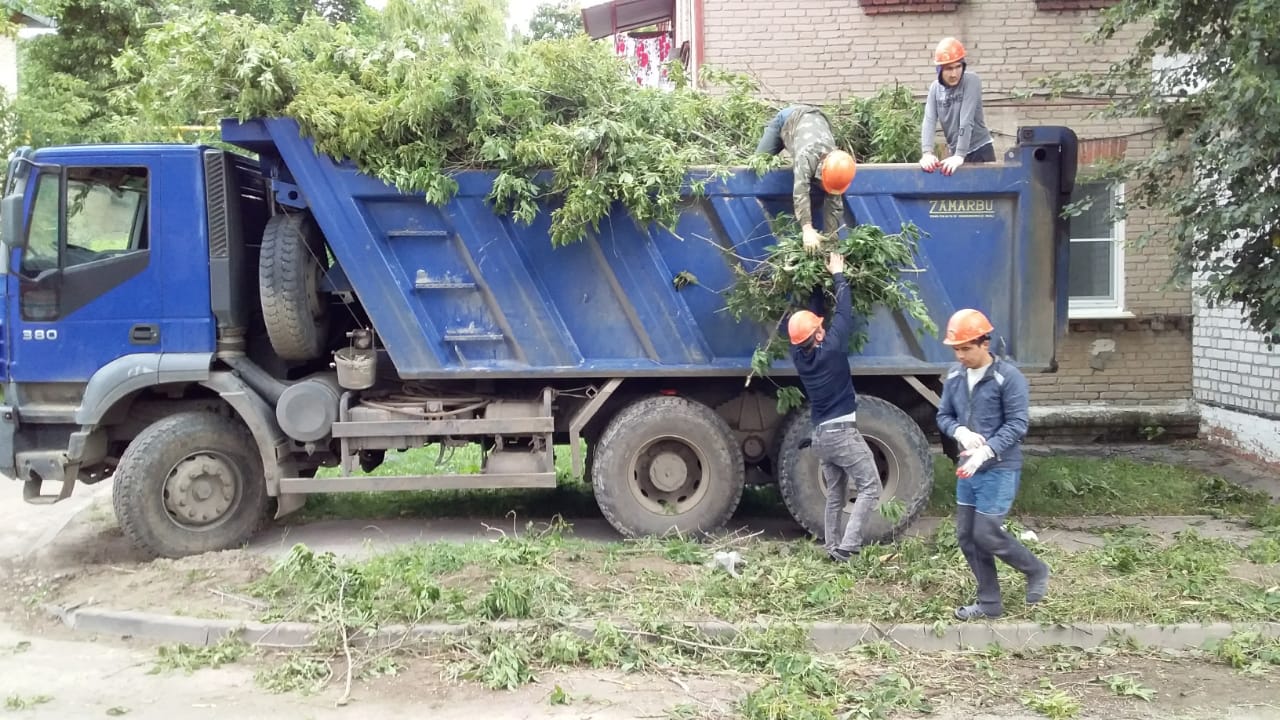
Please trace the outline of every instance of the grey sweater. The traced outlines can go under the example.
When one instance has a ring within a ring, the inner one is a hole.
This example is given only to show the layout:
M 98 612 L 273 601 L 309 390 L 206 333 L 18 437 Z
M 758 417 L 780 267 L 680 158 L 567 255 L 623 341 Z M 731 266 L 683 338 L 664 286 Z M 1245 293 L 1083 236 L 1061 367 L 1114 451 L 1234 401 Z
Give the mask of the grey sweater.
M 921 154 L 933 152 L 935 131 L 939 120 L 951 154 L 963 156 L 992 142 L 992 136 L 986 125 L 982 107 L 981 82 L 977 74 L 966 70 L 955 88 L 950 88 L 937 80 L 930 86 L 921 133 Z

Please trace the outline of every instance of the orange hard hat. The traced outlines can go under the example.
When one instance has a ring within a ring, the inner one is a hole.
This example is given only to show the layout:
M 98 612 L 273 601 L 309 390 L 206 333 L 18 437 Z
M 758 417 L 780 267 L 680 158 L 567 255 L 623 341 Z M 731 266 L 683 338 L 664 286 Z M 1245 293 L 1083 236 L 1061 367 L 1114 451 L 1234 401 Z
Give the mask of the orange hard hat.
M 818 329 L 822 327 L 822 318 L 808 310 L 799 310 L 791 315 L 788 322 L 788 331 L 791 343 L 795 345 L 802 345 L 811 338 Z
M 821 178 L 823 187 L 826 192 L 832 194 L 842 194 L 848 189 L 856 174 L 856 162 L 852 155 L 842 150 L 833 150 L 827 154 L 822 163 L 821 170 Z
M 962 345 L 976 340 L 993 332 L 994 328 L 986 316 L 980 311 L 973 309 L 961 309 L 952 315 L 947 325 L 944 344 L 950 346 Z
M 966 57 L 966 52 L 964 46 L 955 37 L 946 37 L 941 40 L 936 47 L 934 54 L 935 64 L 941 66 L 949 65 L 962 60 Z

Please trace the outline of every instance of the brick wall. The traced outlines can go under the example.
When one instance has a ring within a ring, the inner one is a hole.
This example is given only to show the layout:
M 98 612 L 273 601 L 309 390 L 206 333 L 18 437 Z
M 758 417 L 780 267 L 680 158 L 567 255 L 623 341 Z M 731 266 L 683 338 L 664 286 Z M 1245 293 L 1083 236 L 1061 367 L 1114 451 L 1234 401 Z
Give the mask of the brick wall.
M 1192 377 L 1191 323 L 1185 316 L 1177 315 L 1167 317 L 1147 315 L 1141 318 L 1114 320 L 1072 320 L 1070 330 L 1058 353 L 1059 368 L 1056 373 L 1029 375 L 1034 402 L 1041 404 L 1089 404 L 1104 403 L 1134 405 L 1167 404 L 1188 400 Z
M 1248 329 L 1239 306 L 1208 307 L 1200 297 L 1195 300 L 1197 322 L 1193 340 L 1196 359 L 1194 370 L 1194 393 L 1195 400 L 1249 413 L 1280 418 L 1280 347 L 1268 349 L 1261 335 Z
M 1198 296 L 1196 300 L 1196 323 L 1193 341 L 1195 358 L 1193 370 L 1194 398 L 1201 404 L 1202 434 L 1266 462 L 1280 463 L 1280 346 L 1268 349 L 1261 335 L 1248 329 L 1239 306 L 1208 307 Z
M 968 50 L 969 68 L 983 78 L 985 115 L 1000 154 L 1013 144 L 1017 127 L 1028 123 L 1072 126 L 1081 140 L 1106 140 L 1084 145 L 1091 156 L 1122 152 L 1134 157 L 1152 150 L 1154 127 L 1139 120 L 1103 121 L 1087 117 L 1102 104 L 1091 97 L 1056 100 L 1018 98 L 1015 93 L 1034 89 L 1037 78 L 1066 69 L 1103 70 L 1140 36 L 1137 29 L 1129 28 L 1101 47 L 1082 40 L 1097 25 L 1098 10 L 1075 8 L 1106 5 L 1108 1 L 966 0 L 942 11 L 918 12 L 930 3 L 899 0 L 899 4 L 915 5 L 911 12 L 888 12 L 894 3 L 847 0 L 795 0 L 784 7 L 769 0 L 704 0 L 704 62 L 753 75 L 766 95 L 776 100 L 822 102 L 851 94 L 868 95 L 887 85 L 905 84 L 922 96 L 935 76 L 931 53 L 938 39 L 949 34 L 960 38 Z M 1121 321 L 1075 320 L 1059 351 L 1059 372 L 1031 377 L 1034 404 L 1148 405 L 1191 402 L 1190 290 L 1166 287 L 1172 268 L 1171 252 L 1159 232 L 1159 217 L 1137 211 L 1126 220 L 1124 309 L 1135 317 Z M 1152 240 L 1138 247 L 1133 243 L 1149 229 L 1157 232 Z

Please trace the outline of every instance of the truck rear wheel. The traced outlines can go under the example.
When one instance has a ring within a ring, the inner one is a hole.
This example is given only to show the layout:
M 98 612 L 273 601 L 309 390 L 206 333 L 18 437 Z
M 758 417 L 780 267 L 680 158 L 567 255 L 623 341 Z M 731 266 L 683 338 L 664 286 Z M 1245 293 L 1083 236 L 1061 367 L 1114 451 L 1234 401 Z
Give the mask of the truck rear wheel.
M 319 357 L 324 349 L 329 323 L 328 304 L 322 296 L 319 287 L 327 266 L 327 257 L 322 235 L 311 216 L 307 212 L 274 216 L 269 220 L 264 231 L 259 260 L 259 292 L 266 329 L 275 353 L 285 360 L 309 360 Z
M 592 451 L 590 478 L 598 505 L 609 522 L 624 536 L 660 535 L 672 531 L 684 533 L 706 533 L 720 528 L 730 519 L 741 498 L 744 485 L 744 463 L 740 448 L 726 422 L 711 408 L 686 398 L 662 396 L 645 398 L 625 407 L 610 421 Z
M 183 412 L 160 420 L 145 428 L 129 445 L 120 459 L 114 478 L 113 505 L 120 527 L 136 546 L 155 556 L 173 558 L 236 547 L 249 539 L 265 519 L 268 501 L 262 466 L 253 437 L 241 423 L 211 412 Z
M 905 505 L 906 511 L 897 522 L 891 522 L 878 512 L 872 513 L 863 533 L 864 542 L 882 542 L 894 539 L 913 522 L 928 503 L 933 483 L 932 462 L 928 441 L 918 424 L 899 408 L 880 398 L 863 395 L 858 398 L 857 426 L 871 449 L 884 488 L 880 500 L 881 506 L 894 497 Z M 825 537 L 824 514 L 826 493 L 817 458 L 810 446 L 812 426 L 809 404 L 794 411 L 785 421 L 778 479 L 780 492 L 789 511 L 799 524 L 820 540 Z M 852 507 L 852 496 L 845 512 Z

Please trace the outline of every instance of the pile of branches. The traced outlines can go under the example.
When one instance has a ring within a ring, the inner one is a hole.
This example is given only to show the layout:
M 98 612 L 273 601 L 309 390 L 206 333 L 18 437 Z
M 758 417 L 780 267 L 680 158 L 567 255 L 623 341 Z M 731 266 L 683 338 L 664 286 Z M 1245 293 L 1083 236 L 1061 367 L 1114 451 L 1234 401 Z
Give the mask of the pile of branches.
M 202 13 L 187 15 L 149 31 L 143 43 L 117 61 L 120 71 L 141 78 L 133 90 L 155 125 L 214 123 L 219 117 L 293 117 L 322 153 L 352 160 L 360 170 L 410 192 L 422 192 L 433 205 L 446 202 L 457 189 L 451 174 L 467 168 L 497 171 L 490 201 L 523 222 L 532 221 L 541 206 L 553 208 L 550 239 L 557 246 L 581 240 L 621 201 L 638 223 L 674 227 L 680 211 L 682 190 L 689 168 L 709 166 L 723 172 L 749 167 L 760 173 L 784 163 L 786 159 L 753 154 L 762 129 L 779 106 L 762 98 L 754 81 L 743 75 L 704 68 L 696 91 L 678 63 L 670 66 L 675 90 L 639 87 L 611 46 L 585 37 L 530 42 L 507 35 L 501 4 L 486 0 L 391 0 L 374 22 L 358 27 L 311 17 L 290 28 L 268 26 L 242 15 Z M 870 98 L 853 98 L 823 106 L 843 146 L 862 162 L 902 162 L 916 159 L 922 108 L 907 89 L 898 86 Z M 850 257 L 851 264 L 876 282 L 853 282 L 855 307 L 865 311 L 878 304 L 924 314 L 914 294 L 891 282 L 901 265 L 911 263 L 913 237 L 881 234 L 875 241 L 891 250 L 873 257 Z M 747 293 L 754 296 L 776 285 L 780 276 L 745 273 L 743 283 L 765 282 Z M 785 248 L 794 240 L 789 229 L 775 231 Z M 534 174 L 550 169 L 549 186 L 539 186 Z

